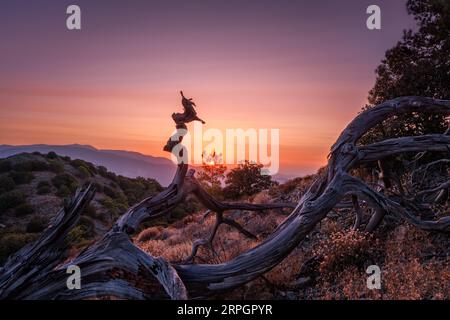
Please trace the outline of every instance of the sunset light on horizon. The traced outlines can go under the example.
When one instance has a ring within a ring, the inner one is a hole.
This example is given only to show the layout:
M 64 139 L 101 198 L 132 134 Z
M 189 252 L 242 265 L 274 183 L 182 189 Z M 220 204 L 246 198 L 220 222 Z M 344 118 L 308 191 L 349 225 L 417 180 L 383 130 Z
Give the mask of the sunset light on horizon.
M 30 3 L 22 1 L 6 1 L 7 10 L 0 11 L 0 122 L 0 144 L 17 145 L 40 144 L 85 144 L 101 149 L 128 150 L 154 156 L 171 157 L 162 147 L 174 129 L 171 113 L 182 112 L 179 90 L 196 102 L 198 115 L 206 121 L 204 129 L 251 128 L 280 129 L 280 174 L 299 175 L 312 173 L 325 164 L 330 147 L 347 123 L 351 121 L 367 102 L 367 96 L 375 81 L 375 69 L 384 56 L 384 52 L 395 44 L 401 37 L 403 30 L 414 27 L 414 21 L 406 12 L 405 1 L 377 1 L 383 5 L 383 29 L 375 31 L 367 30 L 365 8 L 372 3 L 366 0 L 330 1 L 235 1 L 129 1 L 128 6 L 119 6 L 117 1 L 76 1 L 83 9 L 83 28 L 75 33 L 60 27 L 65 23 L 64 11 L 70 1 Z

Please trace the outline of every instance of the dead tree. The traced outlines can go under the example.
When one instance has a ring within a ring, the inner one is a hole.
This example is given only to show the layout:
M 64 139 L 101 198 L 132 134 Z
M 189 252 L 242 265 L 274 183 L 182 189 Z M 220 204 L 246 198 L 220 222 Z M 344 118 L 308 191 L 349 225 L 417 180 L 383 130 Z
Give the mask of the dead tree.
M 450 137 L 447 133 L 395 138 L 363 146 L 357 144 L 360 138 L 369 130 L 384 120 L 399 114 L 414 112 L 423 112 L 450 115 L 450 101 L 418 97 L 401 97 L 381 104 L 358 115 L 343 131 L 331 149 L 325 174 L 318 177 L 305 193 L 297 204 L 274 203 L 269 204 L 228 203 L 219 201 L 207 193 L 195 179 L 193 170 L 188 170 L 188 164 L 181 163 L 170 186 L 154 197 L 146 199 L 130 208 L 100 240 L 82 251 L 75 258 L 67 259 L 66 234 L 76 225 L 83 207 L 92 199 L 95 191 L 91 185 L 79 190 L 58 214 L 36 242 L 23 248 L 9 258 L 0 272 L 0 299 L 80 299 L 92 297 L 109 296 L 130 299 L 181 299 L 205 297 L 216 292 L 240 286 L 262 275 L 276 266 L 294 249 L 333 208 L 337 207 L 344 197 L 351 196 L 356 215 L 355 228 L 362 228 L 361 209 L 357 201 L 363 201 L 372 209 L 373 215 L 365 226 L 365 230 L 372 231 L 377 227 L 386 215 L 395 215 L 420 228 L 431 231 L 450 232 L 450 216 L 434 220 L 422 220 L 414 198 L 403 195 L 392 196 L 374 189 L 362 180 L 350 174 L 351 170 L 365 163 L 381 161 L 388 157 L 408 152 L 440 152 L 447 156 L 440 162 L 448 164 L 450 157 Z M 156 258 L 144 252 L 133 244 L 131 237 L 142 222 L 163 216 L 184 200 L 188 194 L 193 194 L 208 209 L 216 214 L 216 223 L 209 238 L 195 243 L 189 260 L 192 261 L 198 247 L 211 242 L 219 226 L 225 222 L 247 236 L 254 236 L 235 221 L 222 215 L 228 210 L 261 210 L 290 207 L 294 209 L 270 236 L 255 247 L 222 264 L 169 263 L 162 258 Z M 66 285 L 68 265 L 79 265 L 82 274 L 81 290 L 69 290 Z M 444 190 L 449 190 L 448 176 L 447 181 L 427 190 L 422 190 L 420 194 L 437 196 Z M 182 115 L 174 118 L 177 127 L 185 127 L 185 122 L 200 119 L 188 115 L 183 119 Z

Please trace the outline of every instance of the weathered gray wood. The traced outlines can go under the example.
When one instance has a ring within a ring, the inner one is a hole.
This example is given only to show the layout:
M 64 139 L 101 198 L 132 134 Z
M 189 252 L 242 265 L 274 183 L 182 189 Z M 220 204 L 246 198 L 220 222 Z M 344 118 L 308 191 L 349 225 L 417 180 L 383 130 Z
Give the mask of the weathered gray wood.
M 376 212 L 367 228 L 374 229 L 386 213 L 399 215 L 414 225 L 427 230 L 450 231 L 450 217 L 445 217 L 435 221 L 422 221 L 415 215 L 414 206 L 405 199 L 396 200 L 374 190 L 362 181 L 349 175 L 350 170 L 365 162 L 376 161 L 401 152 L 449 151 L 450 141 L 447 135 L 427 135 L 420 137 L 406 137 L 387 140 L 366 146 L 358 146 L 357 142 L 363 134 L 385 119 L 401 113 L 424 111 L 450 115 L 450 101 L 416 97 L 403 97 L 386 102 L 360 114 L 347 126 L 331 149 L 325 175 L 319 177 L 305 193 L 298 204 L 260 204 L 223 203 L 210 196 L 195 179 L 193 170 L 189 171 L 187 165 L 181 163 L 171 185 L 157 196 L 145 200 L 129 209 L 103 238 L 82 252 L 70 262 L 65 262 L 63 238 L 75 224 L 83 207 L 93 196 L 92 186 L 78 192 L 74 199 L 57 216 L 51 226 L 36 243 L 26 247 L 11 257 L 0 272 L 0 298 L 19 299 L 78 299 L 105 295 L 133 299 L 157 299 L 166 298 L 179 299 L 203 297 L 215 292 L 237 287 L 260 276 L 281 262 L 346 195 L 352 195 L 368 203 Z M 143 221 L 168 213 L 190 193 L 195 195 L 207 208 L 216 213 L 217 222 L 211 234 L 213 238 L 220 223 L 227 223 L 239 228 L 221 215 L 228 210 L 260 210 L 289 207 L 294 207 L 292 212 L 269 237 L 257 246 L 222 264 L 170 264 L 163 259 L 153 257 L 143 252 L 132 243 L 129 237 Z M 65 267 L 72 263 L 80 266 L 83 274 L 82 290 L 66 290 L 65 285 Z M 177 126 L 184 125 L 183 116 L 177 116 L 175 120 Z M 190 121 L 200 119 L 185 116 Z

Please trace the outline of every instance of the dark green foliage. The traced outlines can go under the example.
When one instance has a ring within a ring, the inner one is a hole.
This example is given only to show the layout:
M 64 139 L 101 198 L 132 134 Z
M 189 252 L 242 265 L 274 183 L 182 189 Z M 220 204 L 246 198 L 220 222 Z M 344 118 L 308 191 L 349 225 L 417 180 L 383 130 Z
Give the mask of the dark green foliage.
M 23 193 L 16 190 L 14 190 L 0 195 L 0 212 L 13 208 L 17 207 L 25 201 L 25 197 Z
M 25 245 L 35 240 L 36 240 L 36 235 L 26 234 L 19 232 L 3 232 L 0 236 L 0 265 L 4 264 L 8 256 L 22 248 Z
M 102 176 L 103 177 L 107 177 L 108 171 L 106 167 L 102 166 L 98 166 L 97 168 L 98 172 L 98 174 Z
M 255 194 L 276 184 L 270 175 L 265 175 L 261 174 L 261 170 L 264 166 L 260 164 L 256 164 L 245 161 L 245 163 L 239 165 L 228 173 L 226 177 L 224 192 L 225 197 L 232 199 L 237 199 L 244 196 L 250 196 Z
M 37 160 L 30 160 L 26 161 L 22 161 L 17 163 L 13 165 L 12 169 L 16 171 L 24 172 L 39 171 L 45 171 L 49 169 L 49 167 L 47 163 L 43 161 Z
M 52 151 L 51 151 L 47 153 L 47 158 L 50 159 L 57 159 L 58 157 L 56 153 Z
M 30 233 L 38 233 L 46 229 L 48 224 L 48 220 L 44 217 L 40 216 L 35 215 L 37 216 L 33 216 L 31 220 L 29 222 L 26 227 L 26 231 Z
M 76 160 L 71 160 L 70 163 L 73 167 L 78 169 L 83 168 L 89 172 L 87 173 L 89 176 L 97 174 L 97 168 L 92 163 L 79 159 L 74 159 Z M 84 174 L 85 172 L 81 173 Z
M 69 244 L 77 247 L 81 247 L 87 244 L 92 241 L 92 240 L 95 235 L 94 230 L 93 232 L 94 227 L 90 219 L 82 216 L 80 220 L 79 225 L 72 229 L 68 234 L 67 239 Z
M 40 232 L 49 225 L 46 219 L 37 215 L 27 201 L 27 197 L 19 191 L 22 187 L 17 185 L 30 183 L 34 178 L 32 172 L 43 170 L 51 173 L 35 175 L 40 179 L 36 183 L 36 191 L 29 194 L 31 198 L 36 195 L 46 195 L 55 192 L 56 197 L 67 198 L 73 195 L 75 189 L 87 179 L 92 179 L 100 199 L 100 204 L 94 202 L 84 210 L 80 224 L 70 235 L 71 244 L 81 247 L 94 238 L 95 234 L 93 221 L 102 221 L 108 223 L 122 214 L 133 204 L 162 190 L 161 186 L 156 180 L 141 178 L 133 179 L 117 175 L 109 171 L 104 167 L 96 167 L 91 163 L 81 160 L 72 160 L 66 157 L 61 157 L 51 152 L 45 156 L 39 155 L 23 154 L 12 157 L 9 161 L 0 160 L 0 167 L 6 172 L 0 175 L 0 212 L 3 213 L 11 208 L 17 217 L 22 217 L 21 225 L 27 232 L 34 233 Z M 179 207 L 174 214 L 183 216 L 199 207 L 189 203 Z M 21 237 L 11 236 L 10 238 L 20 244 L 25 243 L 20 241 Z M 76 168 L 76 172 L 68 167 Z M 25 232 L 24 229 L 16 232 Z M 105 178 L 100 179 L 99 174 Z M 49 195 L 49 200 L 54 201 Z M 18 246 L 10 246 L 17 249 Z M 9 249 L 3 252 L 9 253 Z
M 450 99 L 450 1 L 444 0 L 408 0 L 407 5 L 408 12 L 413 15 L 419 26 L 417 32 L 408 31 L 404 33 L 403 39 L 395 46 L 386 52 L 385 58 L 377 69 L 377 77 L 375 85 L 369 94 L 369 101 L 373 106 L 387 100 L 402 96 L 422 96 L 440 99 Z M 388 120 L 370 131 L 363 139 L 363 144 L 388 138 L 409 135 L 417 135 L 433 133 L 443 133 L 447 127 L 444 116 L 422 113 L 402 115 Z
M 69 197 L 72 193 L 68 187 L 64 185 L 63 185 L 59 187 L 56 193 L 56 197 L 57 196 L 61 198 L 65 198 Z
M 42 195 L 49 194 L 51 191 L 51 186 L 49 182 L 47 181 L 40 181 L 37 186 L 37 193 L 38 195 Z
M 163 190 L 161 186 L 156 180 L 139 177 L 132 179 L 121 176 L 117 176 L 116 180 L 119 186 L 123 191 L 128 201 L 128 205 L 133 205 L 139 201 L 154 194 Z
M 9 174 L 9 176 L 17 185 L 26 184 L 30 182 L 34 179 L 34 175 L 30 172 L 20 171 L 11 171 Z
M 0 173 L 7 172 L 9 172 L 12 168 L 11 162 L 7 160 L 0 160 Z
M 64 165 L 60 162 L 57 160 L 49 160 L 49 171 L 59 174 L 64 172 Z
M 18 216 L 24 216 L 32 214 L 34 211 L 34 207 L 27 203 L 23 203 L 21 204 L 15 208 L 15 215 Z
M 65 174 L 60 174 L 55 176 L 52 180 L 52 184 L 57 188 L 61 188 L 59 187 L 65 186 L 71 189 L 75 190 L 77 185 L 77 180 L 71 175 L 67 173 L 63 173 Z
M 111 219 L 113 219 L 117 218 L 120 214 L 125 213 L 128 208 L 128 204 L 123 202 L 127 200 L 125 198 L 119 199 L 113 199 L 109 197 L 105 197 L 104 199 L 100 200 L 100 202 L 104 208 L 106 208 L 108 212 Z
M 178 221 L 188 215 L 197 212 L 201 209 L 201 204 L 194 198 L 188 198 L 188 200 L 179 204 L 175 208 L 171 213 L 169 217 L 169 223 L 174 223 L 172 222 Z
M 91 175 L 91 174 L 87 168 L 83 166 L 80 166 L 77 168 L 78 172 L 77 176 L 82 179 L 88 179 Z
M 11 177 L 7 176 L 2 176 L 4 177 L 0 177 L 0 194 L 5 192 L 12 191 L 16 186 L 15 182 L 14 181 Z
M 103 193 L 109 197 L 112 198 L 116 198 L 120 195 L 119 194 L 117 191 L 112 188 L 108 186 L 104 186 L 103 189 Z

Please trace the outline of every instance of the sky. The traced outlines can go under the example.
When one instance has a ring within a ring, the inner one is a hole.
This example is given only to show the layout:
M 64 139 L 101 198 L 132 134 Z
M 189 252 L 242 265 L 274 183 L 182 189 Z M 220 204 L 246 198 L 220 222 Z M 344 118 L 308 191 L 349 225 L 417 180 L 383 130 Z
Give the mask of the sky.
M 303 0 L 194 0 L 128 1 L 96 0 L 46 1 L 2 0 L 0 14 L 0 144 L 87 144 L 102 149 L 118 149 L 135 151 L 150 155 L 170 157 L 162 148 L 173 130 L 172 112 L 181 112 L 179 89 L 196 102 L 198 115 L 207 122 L 204 128 L 263 128 L 280 130 L 280 151 L 281 173 L 300 175 L 313 172 L 325 164 L 329 149 L 340 133 L 366 103 L 368 92 L 376 81 L 375 69 L 388 49 L 401 39 L 403 29 L 414 28 L 414 20 L 406 13 L 405 0 Z M 81 9 L 81 30 L 71 31 L 66 28 L 66 7 L 76 3 Z M 381 30 L 367 30 L 366 25 L 366 7 L 376 3 L 381 9 Z

